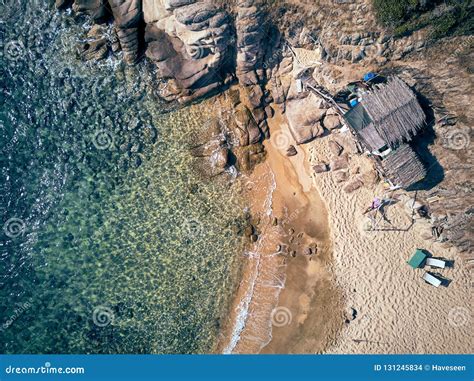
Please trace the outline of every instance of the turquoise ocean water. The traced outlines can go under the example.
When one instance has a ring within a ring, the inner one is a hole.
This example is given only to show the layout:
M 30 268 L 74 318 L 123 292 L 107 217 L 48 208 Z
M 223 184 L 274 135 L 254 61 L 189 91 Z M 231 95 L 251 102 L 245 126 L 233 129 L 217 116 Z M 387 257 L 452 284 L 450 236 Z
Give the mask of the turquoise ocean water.
M 227 174 L 208 181 L 198 174 L 187 146 L 194 136 L 198 136 L 209 117 L 209 104 L 167 112 L 153 94 L 151 72 L 144 62 L 134 68 L 125 68 L 117 58 L 89 65 L 76 58 L 75 47 L 88 25 L 87 19 L 56 12 L 50 2 L 1 0 L 1 25 L 0 172 L 1 201 L 0 262 L 0 342 L 2 353 L 207 353 L 214 347 L 238 278 L 242 241 L 235 232 L 243 213 Z

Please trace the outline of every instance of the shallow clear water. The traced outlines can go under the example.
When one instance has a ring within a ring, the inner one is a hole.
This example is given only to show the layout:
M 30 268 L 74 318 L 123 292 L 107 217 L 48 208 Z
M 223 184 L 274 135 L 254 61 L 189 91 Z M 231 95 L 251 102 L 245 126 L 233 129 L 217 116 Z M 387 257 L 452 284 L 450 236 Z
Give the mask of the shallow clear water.
M 195 161 L 187 148 L 209 119 L 212 102 L 166 113 L 153 94 L 151 72 L 143 63 L 134 68 L 126 68 L 115 58 L 99 64 L 84 64 L 75 56 L 75 45 L 84 33 L 88 21 L 55 12 L 51 4 L 39 6 L 37 1 L 2 1 L 1 48 L 0 172 L 1 200 L 0 263 L 1 267 L 0 340 L 2 353 L 199 353 L 212 351 L 238 277 L 241 240 L 235 233 L 244 213 L 226 175 L 207 181 L 195 171 Z

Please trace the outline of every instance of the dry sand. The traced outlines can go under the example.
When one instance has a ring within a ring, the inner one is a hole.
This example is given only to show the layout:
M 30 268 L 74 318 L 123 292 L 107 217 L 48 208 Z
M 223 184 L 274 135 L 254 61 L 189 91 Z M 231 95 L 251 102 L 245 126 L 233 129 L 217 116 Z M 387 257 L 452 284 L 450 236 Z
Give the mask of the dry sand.
M 385 190 L 381 184 L 361 188 L 349 195 L 342 191 L 342 185 L 336 184 L 334 172 L 314 174 L 314 181 L 327 206 L 333 246 L 334 273 L 339 286 L 344 292 L 346 308 L 355 308 L 358 316 L 345 327 L 335 345 L 330 348 L 330 353 L 472 353 L 471 285 L 470 274 L 463 264 L 456 250 L 429 239 L 431 233 L 429 222 L 417 218 L 412 226 L 412 219 L 402 201 L 414 196 L 414 192 L 397 191 L 392 195 L 401 201 L 387 208 L 387 216 L 392 224 L 380 224 L 386 231 L 365 231 L 362 212 L 371 202 L 374 196 L 384 196 Z M 454 267 L 434 271 L 453 281 L 446 287 L 436 288 L 422 281 L 423 269 L 414 270 L 405 263 L 417 248 L 427 249 L 434 257 L 441 257 L 454 261 Z M 329 136 L 314 141 L 306 147 L 308 159 L 313 162 L 328 161 L 330 154 L 328 146 Z M 351 160 L 351 173 L 358 167 L 362 173 L 368 165 L 368 159 L 356 154 Z
M 401 190 L 389 195 L 400 200 L 386 209 L 391 225 L 383 222 L 378 226 L 385 231 L 364 231 L 366 220 L 362 213 L 375 196 L 382 196 L 387 193 L 381 183 L 367 184 L 349 195 L 342 190 L 344 183 L 337 183 L 335 172 L 312 174 L 311 164 L 330 161 L 328 142 L 331 136 L 319 138 L 307 145 L 297 146 L 298 154 L 290 159 L 285 154 L 287 147 L 294 142 L 281 115 L 277 114 L 271 121 L 272 138 L 265 144 L 268 155 L 266 162 L 258 166 L 252 175 L 244 180 L 251 202 L 251 211 L 259 220 L 259 239 L 247 254 L 243 276 L 227 326 L 223 333 L 219 351 L 228 353 L 472 353 L 470 277 L 456 251 L 430 239 L 430 224 L 419 219 L 414 221 L 404 206 L 406 198 L 415 196 Z M 434 288 L 421 279 L 424 269 L 413 270 L 406 263 L 417 247 L 427 249 L 433 256 L 454 260 L 454 267 L 436 271 L 452 281 L 447 287 Z M 357 173 L 366 180 L 374 177 L 370 160 L 361 155 L 350 155 L 350 178 Z M 310 256 L 303 254 L 304 249 L 316 244 L 319 252 Z M 356 312 L 355 320 L 348 319 L 352 307 Z M 273 226 L 272 219 L 278 217 L 278 226 Z M 289 254 L 294 250 L 298 253 L 294 258 Z M 277 245 L 283 245 L 283 250 L 279 252 Z

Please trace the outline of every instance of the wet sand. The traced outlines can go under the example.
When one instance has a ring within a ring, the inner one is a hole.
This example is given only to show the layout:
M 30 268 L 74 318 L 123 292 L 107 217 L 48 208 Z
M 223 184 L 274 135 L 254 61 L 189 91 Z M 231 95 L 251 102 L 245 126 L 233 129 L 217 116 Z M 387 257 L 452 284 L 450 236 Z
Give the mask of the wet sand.
M 334 339 L 341 327 L 342 317 L 341 293 L 337 288 L 330 272 L 331 256 L 331 246 L 326 209 L 305 168 L 305 160 L 302 154 L 289 158 L 285 154 L 288 142 L 277 139 L 271 139 L 264 144 L 268 155 L 265 163 L 257 166 L 246 182 L 251 213 L 259 222 L 259 239 L 246 254 L 243 276 L 219 351 L 226 353 L 311 353 L 323 351 Z M 273 136 L 292 139 L 278 114 L 270 122 Z M 312 254 L 305 253 L 310 247 Z

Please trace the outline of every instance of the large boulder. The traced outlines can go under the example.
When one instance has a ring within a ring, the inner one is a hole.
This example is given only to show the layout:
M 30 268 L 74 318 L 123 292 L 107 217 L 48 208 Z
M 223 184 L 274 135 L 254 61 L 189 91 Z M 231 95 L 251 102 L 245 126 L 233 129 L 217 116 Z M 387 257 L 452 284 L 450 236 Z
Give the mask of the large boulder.
M 108 0 L 111 8 L 119 41 L 124 54 L 124 61 L 129 64 L 134 64 L 139 58 L 140 41 L 139 30 L 138 28 L 143 18 L 142 7 L 142 0 Z
M 211 92 L 228 83 L 231 78 L 226 63 L 230 61 L 229 45 L 231 44 L 231 30 L 227 13 L 210 2 L 206 1 L 176 0 L 144 0 L 144 9 L 146 26 L 145 33 L 145 41 L 147 45 L 146 56 L 156 64 L 160 77 L 173 81 L 173 86 L 164 88 L 161 92 L 163 98 L 169 100 L 177 100 L 184 103 L 190 102 Z
M 288 122 L 290 131 L 297 144 L 301 144 L 306 143 L 318 136 L 321 136 L 324 132 L 320 122 L 325 114 L 325 110 L 318 107 L 315 97 L 309 94 L 306 98 L 289 100 L 286 105 L 286 115 Z

